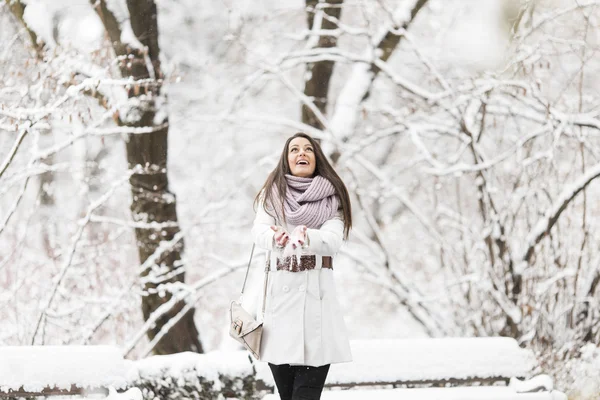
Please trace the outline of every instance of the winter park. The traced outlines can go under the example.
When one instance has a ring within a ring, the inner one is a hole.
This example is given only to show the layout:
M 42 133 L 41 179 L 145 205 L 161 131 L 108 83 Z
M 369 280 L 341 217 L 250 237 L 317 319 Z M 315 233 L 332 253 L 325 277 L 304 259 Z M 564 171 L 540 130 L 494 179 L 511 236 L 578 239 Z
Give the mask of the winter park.
M 595 400 L 600 392 L 600 0 L 2 0 L 0 8 L 0 399 L 140 399 L 508 400 Z

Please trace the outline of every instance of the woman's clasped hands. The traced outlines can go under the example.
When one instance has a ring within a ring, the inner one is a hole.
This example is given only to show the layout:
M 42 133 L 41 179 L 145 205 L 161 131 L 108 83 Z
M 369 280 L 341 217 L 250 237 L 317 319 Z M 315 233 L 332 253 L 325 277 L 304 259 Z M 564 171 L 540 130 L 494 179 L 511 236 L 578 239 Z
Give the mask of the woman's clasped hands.
M 289 234 L 283 227 L 279 226 L 271 226 L 271 229 L 275 232 L 274 237 L 274 241 L 277 247 L 281 248 L 285 248 L 284 252 L 284 256 L 289 256 L 294 249 L 301 248 L 305 248 L 307 244 L 307 234 L 306 236 L 307 228 L 305 225 L 299 225 Z

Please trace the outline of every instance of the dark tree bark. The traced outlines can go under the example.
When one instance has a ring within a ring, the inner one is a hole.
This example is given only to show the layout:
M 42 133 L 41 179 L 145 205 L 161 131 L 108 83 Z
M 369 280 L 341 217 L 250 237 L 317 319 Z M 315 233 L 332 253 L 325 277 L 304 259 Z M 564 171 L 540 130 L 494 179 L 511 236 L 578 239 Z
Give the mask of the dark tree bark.
M 127 0 L 133 32 L 146 49 L 136 49 L 120 41 L 121 33 L 119 23 L 107 7 L 105 1 L 91 0 L 105 27 L 116 54 L 121 60 L 120 67 L 123 77 L 131 77 L 135 80 L 152 78 L 151 83 L 142 85 L 132 85 L 128 90 L 129 98 L 137 97 L 140 101 L 139 111 L 142 118 L 131 120 L 121 117 L 120 124 L 124 126 L 153 128 L 152 133 L 129 134 L 126 145 L 128 165 L 130 169 L 140 165 L 144 172 L 133 174 L 130 179 L 132 194 L 131 210 L 134 221 L 147 222 L 170 223 L 175 226 L 158 229 L 136 228 L 135 232 L 140 260 L 142 264 L 157 251 L 161 242 L 170 241 L 181 231 L 177 224 L 176 201 L 175 195 L 170 191 L 167 173 L 168 125 L 166 120 L 154 121 L 158 111 L 155 99 L 159 95 L 163 78 L 159 57 L 160 50 L 158 41 L 157 8 L 153 0 Z M 171 298 L 169 292 L 161 297 L 155 289 L 161 284 L 185 281 L 181 260 L 184 244 L 182 239 L 175 246 L 164 251 L 158 250 L 160 254 L 140 276 L 147 277 L 156 266 L 167 267 L 168 273 L 178 269 L 178 273 L 167 279 L 156 277 L 145 285 L 146 293 L 142 300 L 142 309 L 145 320 L 159 307 Z M 183 351 L 204 352 L 193 318 L 196 309 L 192 308 L 160 339 L 154 349 L 154 354 L 170 354 Z M 147 332 L 151 341 L 169 320 L 180 312 L 185 305 L 181 301 L 163 317 L 159 319 L 157 324 Z
M 314 104 L 324 116 L 326 112 L 329 84 L 333 71 L 334 61 L 321 61 L 307 64 L 306 71 L 308 78 L 305 83 L 304 94 L 313 99 Z M 343 0 L 326 0 L 327 5 L 323 12 L 328 16 L 339 20 L 341 15 Z M 322 124 L 310 109 L 306 105 L 302 105 L 302 122 L 321 130 L 325 127 Z M 307 16 L 308 27 L 312 30 L 314 25 L 317 5 L 320 0 L 306 0 Z M 337 42 L 337 36 L 332 36 L 320 35 L 316 48 L 331 48 L 336 46 Z M 321 24 L 317 29 L 326 30 L 331 30 L 336 28 L 336 23 L 324 17 Z

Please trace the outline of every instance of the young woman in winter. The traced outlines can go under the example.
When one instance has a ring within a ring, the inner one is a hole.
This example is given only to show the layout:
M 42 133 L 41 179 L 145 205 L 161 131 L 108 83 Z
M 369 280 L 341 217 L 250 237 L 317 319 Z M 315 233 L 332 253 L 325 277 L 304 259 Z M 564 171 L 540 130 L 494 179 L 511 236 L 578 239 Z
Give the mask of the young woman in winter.
M 345 325 L 337 298 L 333 274 L 334 257 L 347 237 L 352 224 L 350 199 L 345 185 L 327 160 L 319 146 L 311 137 L 303 133 L 297 133 L 286 141 L 279 163 L 270 174 L 255 200 L 256 216 L 252 230 L 254 241 L 257 246 L 269 250 L 270 269 L 260 355 L 262 360 L 268 362 L 282 400 L 319 399 L 331 364 L 351 361 L 352 357 Z

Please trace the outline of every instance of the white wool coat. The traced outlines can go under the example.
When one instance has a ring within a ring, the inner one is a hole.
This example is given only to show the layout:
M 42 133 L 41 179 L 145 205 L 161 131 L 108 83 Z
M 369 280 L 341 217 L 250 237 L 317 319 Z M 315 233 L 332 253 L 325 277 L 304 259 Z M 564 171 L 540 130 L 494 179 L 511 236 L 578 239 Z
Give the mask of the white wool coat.
M 307 249 L 301 249 L 301 254 L 316 255 L 316 269 L 292 273 L 284 270 L 276 271 L 277 257 L 281 257 L 283 251 L 274 247 L 274 231 L 269 227 L 277 224 L 274 218 L 265 211 L 263 206 L 259 206 L 252 230 L 253 239 L 257 246 L 271 251 L 269 279 L 268 283 L 260 355 L 260 360 L 276 364 L 286 364 L 316 366 L 335 363 L 350 362 L 352 358 L 347 331 L 337 297 L 333 269 L 321 269 L 323 256 L 335 256 L 343 242 L 343 232 L 344 226 L 341 214 L 323 223 L 319 229 L 306 229 L 309 242 Z M 283 226 L 290 235 L 296 226 L 290 224 Z M 336 265 L 334 260 L 333 265 L 335 271 Z

